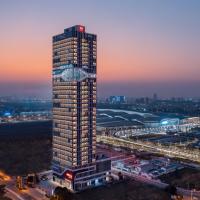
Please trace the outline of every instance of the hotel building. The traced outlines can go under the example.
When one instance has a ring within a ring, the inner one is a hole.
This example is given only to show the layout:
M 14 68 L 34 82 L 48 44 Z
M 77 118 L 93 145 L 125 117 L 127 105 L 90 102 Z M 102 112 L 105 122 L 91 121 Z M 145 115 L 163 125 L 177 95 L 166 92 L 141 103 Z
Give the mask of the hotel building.
M 75 192 L 104 183 L 106 180 L 107 175 L 110 170 L 110 159 L 96 159 L 100 157 L 96 155 L 96 89 L 97 85 L 96 80 L 97 58 L 97 37 L 96 35 L 85 32 L 85 26 L 77 25 L 63 30 L 64 32 L 53 37 L 53 159 L 52 163 L 53 173 L 53 180 L 63 186 Z

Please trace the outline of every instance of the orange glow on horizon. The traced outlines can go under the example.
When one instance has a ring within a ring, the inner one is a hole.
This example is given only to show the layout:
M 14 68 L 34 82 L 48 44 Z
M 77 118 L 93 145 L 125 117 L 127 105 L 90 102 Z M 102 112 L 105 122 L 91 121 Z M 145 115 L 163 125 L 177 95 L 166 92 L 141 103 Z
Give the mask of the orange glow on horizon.
M 98 50 L 97 61 L 97 77 L 99 82 L 123 82 L 152 81 L 195 80 L 199 80 L 198 74 L 199 70 L 198 68 L 192 70 L 188 65 L 197 65 L 200 61 L 187 57 L 187 52 L 177 51 L 168 45 L 167 41 L 163 44 L 158 42 L 153 44 L 149 43 L 145 43 L 141 41 L 137 41 L 135 37 L 129 38 L 121 38 L 106 36 L 101 36 L 101 33 L 97 34 L 98 38 L 97 45 Z M 48 33 L 48 35 L 45 33 L 39 37 L 40 32 L 32 32 L 24 29 L 24 35 L 22 36 L 20 31 L 13 33 L 9 33 L 10 39 L 1 39 L 0 54 L 0 82 L 11 82 L 50 83 L 51 81 L 52 65 L 52 46 L 51 41 L 53 33 Z

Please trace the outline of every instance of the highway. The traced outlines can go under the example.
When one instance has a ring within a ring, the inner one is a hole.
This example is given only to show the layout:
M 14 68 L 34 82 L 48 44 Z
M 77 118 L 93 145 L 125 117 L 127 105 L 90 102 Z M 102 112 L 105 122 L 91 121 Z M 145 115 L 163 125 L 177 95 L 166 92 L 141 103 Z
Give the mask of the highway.
M 179 158 L 186 159 L 200 163 L 200 151 L 197 149 L 192 149 L 180 148 L 176 146 L 166 146 L 164 145 L 151 142 L 137 141 L 125 138 L 120 138 L 112 136 L 98 135 L 97 136 L 97 142 L 102 142 L 102 143 L 111 145 L 117 147 L 123 147 L 131 149 L 134 149 L 156 153 L 171 157 L 175 157 Z

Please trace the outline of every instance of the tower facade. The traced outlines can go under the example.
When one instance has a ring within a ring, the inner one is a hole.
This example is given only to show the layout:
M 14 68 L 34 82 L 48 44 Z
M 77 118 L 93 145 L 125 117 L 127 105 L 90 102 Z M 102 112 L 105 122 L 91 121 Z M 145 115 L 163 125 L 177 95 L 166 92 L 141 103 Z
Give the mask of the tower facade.
M 79 190 L 91 184 L 93 180 L 93 174 L 95 174 L 97 169 L 96 164 L 96 92 L 97 46 L 97 39 L 96 35 L 85 32 L 85 27 L 81 25 L 77 25 L 63 30 L 65 32 L 53 37 L 53 162 L 52 160 L 54 180 L 72 190 Z

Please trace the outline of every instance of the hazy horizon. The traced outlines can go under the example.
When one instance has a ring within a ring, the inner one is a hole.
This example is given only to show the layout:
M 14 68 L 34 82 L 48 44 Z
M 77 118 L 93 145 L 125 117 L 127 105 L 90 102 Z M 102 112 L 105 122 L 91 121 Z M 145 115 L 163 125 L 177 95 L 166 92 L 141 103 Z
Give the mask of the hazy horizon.
M 106 83 L 102 82 L 98 83 L 97 93 L 99 98 L 105 98 L 114 95 L 124 95 L 128 97 L 138 98 L 139 97 L 152 97 L 155 92 L 159 98 L 170 98 L 174 97 L 195 98 L 200 98 L 199 92 L 194 95 L 190 88 L 192 88 L 197 91 L 199 91 L 200 80 L 199 82 L 181 83 L 167 82 L 162 82 L 152 83 L 148 82 L 144 83 L 144 82 L 140 83 L 136 82 L 120 83 L 112 82 L 114 83 Z M 23 83 L 7 83 L 5 84 L 0 84 L 0 96 L 7 96 L 28 97 L 51 98 L 51 83 L 29 83 L 31 84 Z M 180 88 L 183 88 L 187 91 L 180 92 Z

